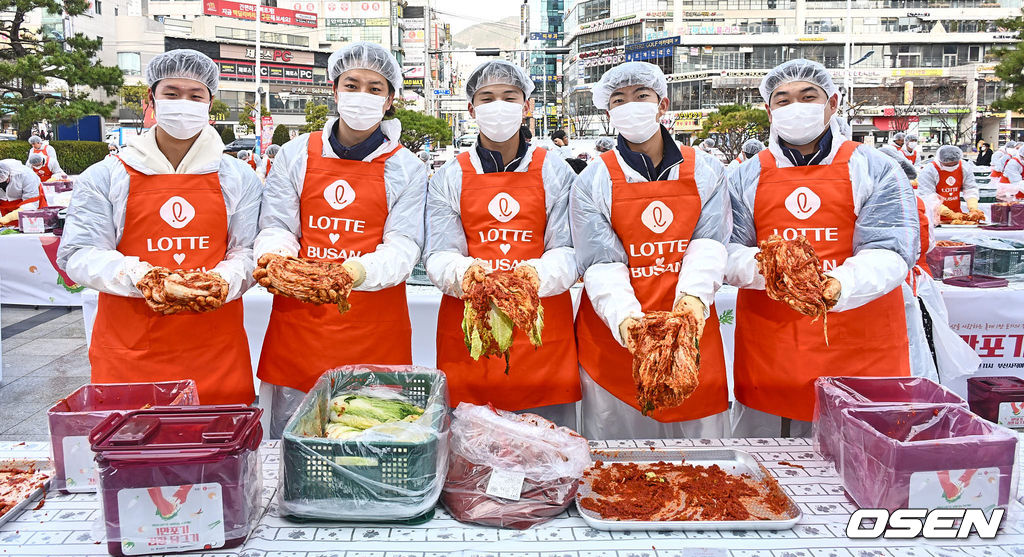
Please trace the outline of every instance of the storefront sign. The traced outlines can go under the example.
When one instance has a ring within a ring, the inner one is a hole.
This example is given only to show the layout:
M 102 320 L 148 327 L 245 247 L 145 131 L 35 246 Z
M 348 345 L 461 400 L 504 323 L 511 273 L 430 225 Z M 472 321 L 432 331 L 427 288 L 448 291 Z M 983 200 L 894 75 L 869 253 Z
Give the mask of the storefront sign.
M 324 3 L 324 17 L 339 18 L 389 18 L 389 6 L 390 2 L 380 1 L 328 1 Z
M 263 6 L 260 11 L 261 21 L 267 23 L 274 23 L 313 28 L 317 27 L 317 13 L 303 12 L 270 6 Z M 204 14 L 208 15 L 228 17 L 238 19 L 256 21 L 256 5 L 236 2 L 228 0 L 204 0 L 203 6 Z
M 261 60 L 270 62 L 285 63 L 308 65 L 314 65 L 315 59 L 313 52 L 294 51 L 276 48 L 261 48 Z M 220 57 L 230 59 L 255 60 L 255 48 L 237 45 L 230 45 L 222 44 L 220 47 Z
M 308 66 L 288 66 L 273 64 L 262 64 L 260 70 L 261 78 L 270 81 L 284 81 L 298 83 L 314 83 L 314 78 L 313 68 Z M 220 68 L 220 77 L 223 79 L 249 81 L 255 79 L 255 63 L 215 60 Z

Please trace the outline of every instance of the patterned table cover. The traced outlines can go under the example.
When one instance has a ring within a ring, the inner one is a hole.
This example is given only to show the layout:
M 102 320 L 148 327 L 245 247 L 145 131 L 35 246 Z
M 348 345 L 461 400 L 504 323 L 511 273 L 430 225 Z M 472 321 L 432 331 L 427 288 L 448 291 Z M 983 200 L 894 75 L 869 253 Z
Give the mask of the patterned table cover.
M 279 517 L 274 499 L 278 475 L 279 451 L 277 442 L 265 442 L 261 448 L 265 481 L 263 496 L 268 509 L 245 545 L 231 550 L 196 553 L 192 555 L 236 555 L 248 557 L 428 557 L 453 554 L 469 556 L 521 557 L 903 557 L 1024 556 L 1024 506 L 1016 502 L 1004 521 L 1002 531 L 996 539 L 935 542 L 920 540 L 849 540 L 844 533 L 849 516 L 856 507 L 848 501 L 834 468 L 812 449 L 809 439 L 736 439 L 591 442 L 593 448 L 676 447 L 734 447 L 753 453 L 776 477 L 805 513 L 802 521 L 794 529 L 783 531 L 606 532 L 590 529 L 572 508 L 544 525 L 523 531 L 490 528 L 457 523 L 439 506 L 434 519 L 420 526 L 396 526 L 344 523 L 297 523 Z M 93 532 L 102 532 L 100 506 L 95 494 L 60 495 L 49 494 L 42 509 L 27 511 L 0 527 L 0 555 L 107 556 L 106 547 Z M 49 443 L 7 443 L 0 443 L 0 457 L 48 457 Z M 784 462 L 801 465 L 803 469 L 779 463 Z

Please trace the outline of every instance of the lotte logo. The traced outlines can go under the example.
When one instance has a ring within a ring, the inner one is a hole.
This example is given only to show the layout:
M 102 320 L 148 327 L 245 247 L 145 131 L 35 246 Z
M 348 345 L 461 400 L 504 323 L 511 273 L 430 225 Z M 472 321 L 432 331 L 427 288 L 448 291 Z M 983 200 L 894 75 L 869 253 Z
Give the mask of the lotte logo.
M 354 190 L 346 180 L 338 180 L 328 186 L 324 191 L 324 198 L 331 207 L 336 210 L 340 210 L 350 205 L 355 201 L 356 195 Z
M 660 234 L 666 231 L 672 223 L 674 219 L 673 212 L 666 204 L 659 200 L 655 200 L 646 207 L 641 216 L 641 220 L 643 224 L 656 234 Z
M 954 176 L 949 176 L 945 179 L 945 183 L 950 186 L 954 186 L 956 184 L 956 180 Z
M 805 220 L 814 215 L 821 206 L 821 201 L 820 197 L 807 187 L 801 186 L 793 191 L 785 200 L 785 206 L 790 213 L 799 220 Z
M 504 192 L 500 192 L 488 203 L 488 210 L 493 217 L 498 221 L 502 223 L 506 223 L 513 219 L 520 211 L 520 204 L 510 195 Z
M 161 207 L 159 211 L 160 216 L 167 224 L 176 229 L 181 229 L 188 225 L 194 218 L 196 214 L 195 208 L 186 200 L 179 196 L 173 196 L 166 201 Z

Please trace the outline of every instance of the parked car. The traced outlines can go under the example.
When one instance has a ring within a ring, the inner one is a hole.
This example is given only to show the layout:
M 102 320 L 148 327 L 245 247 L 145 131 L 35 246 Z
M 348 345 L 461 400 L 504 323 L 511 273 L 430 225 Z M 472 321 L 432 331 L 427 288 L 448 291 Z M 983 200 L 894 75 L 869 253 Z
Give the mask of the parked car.
M 255 135 L 251 137 L 243 137 L 235 140 L 225 146 L 224 152 L 228 154 L 236 154 L 240 151 L 245 150 L 251 151 L 255 149 L 256 145 L 256 140 Z

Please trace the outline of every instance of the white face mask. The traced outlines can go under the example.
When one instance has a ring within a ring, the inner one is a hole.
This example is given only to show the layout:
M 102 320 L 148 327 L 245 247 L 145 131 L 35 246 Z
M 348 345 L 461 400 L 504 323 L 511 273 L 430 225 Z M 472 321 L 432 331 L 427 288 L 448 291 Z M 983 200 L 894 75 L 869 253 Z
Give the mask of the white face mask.
M 189 139 L 199 134 L 209 123 L 210 104 L 202 102 L 180 99 L 155 99 L 157 125 L 174 138 L 181 140 Z
M 474 106 L 475 118 L 481 133 L 490 140 L 498 143 L 506 141 L 512 137 L 520 130 L 523 119 L 523 104 L 499 100 L 495 100 L 478 106 Z
M 912 142 L 907 142 L 906 146 L 908 150 L 912 151 L 916 149 L 918 144 L 917 142 L 911 141 Z
M 807 145 L 820 136 L 824 131 L 828 123 L 824 119 L 824 114 L 827 104 L 807 103 L 801 103 L 797 102 L 771 110 L 771 127 L 781 139 L 793 145 Z
M 387 97 L 367 93 L 339 91 L 336 96 L 337 105 L 340 116 L 347 126 L 356 131 L 365 131 L 375 126 L 382 120 L 384 113 L 384 107 Z
M 941 166 L 942 170 L 949 171 L 953 171 L 957 169 L 959 165 L 959 163 L 955 163 L 951 165 L 948 165 L 940 163 L 940 168 Z
M 657 119 L 659 107 L 658 103 L 634 101 L 616 107 L 609 110 L 609 116 L 610 122 L 616 129 L 628 142 L 636 144 L 645 142 L 652 137 L 659 131 L 660 125 Z

